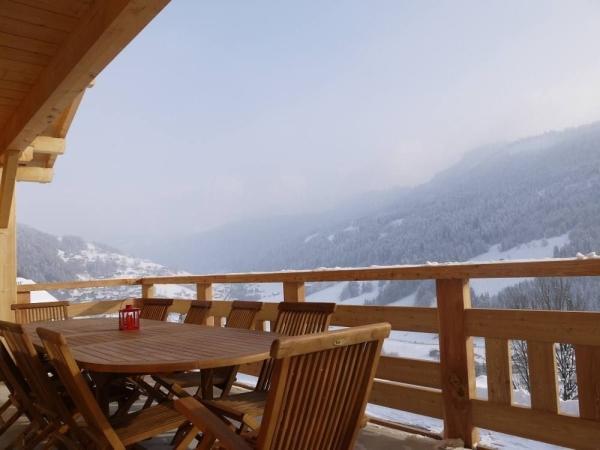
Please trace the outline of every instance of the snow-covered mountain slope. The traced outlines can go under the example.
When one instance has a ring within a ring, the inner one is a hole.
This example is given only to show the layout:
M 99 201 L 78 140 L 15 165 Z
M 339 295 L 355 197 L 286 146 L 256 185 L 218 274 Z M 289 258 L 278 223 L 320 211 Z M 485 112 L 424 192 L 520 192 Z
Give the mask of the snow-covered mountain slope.
M 307 269 L 318 267 L 348 267 L 456 261 L 551 257 L 557 247 L 557 256 L 575 256 L 577 252 L 587 253 L 600 250 L 600 202 L 596 201 L 600 193 L 600 122 L 577 128 L 535 136 L 515 142 L 490 146 L 472 151 L 460 162 L 422 185 L 385 196 L 385 202 L 371 201 L 373 208 L 345 208 L 343 214 L 330 211 L 327 217 L 317 214 L 282 218 L 275 216 L 233 224 L 193 236 L 168 237 L 152 245 L 157 254 L 169 254 L 172 261 L 187 270 L 195 272 Z M 425 305 L 432 299 L 432 286 L 387 284 L 356 293 L 356 286 L 349 286 L 342 299 L 349 302 L 373 301 L 379 304 L 408 303 L 412 294 L 416 304 Z M 493 286 L 488 283 L 485 289 L 493 295 L 504 285 Z M 483 293 L 484 286 L 477 281 L 475 288 Z
M 161 264 L 148 260 L 127 255 L 107 245 L 85 241 L 81 238 L 73 236 L 54 236 L 24 225 L 18 225 L 18 274 L 22 283 L 82 280 L 108 278 L 136 278 L 147 276 L 186 274 L 186 272 L 171 269 Z M 140 287 L 109 287 L 100 289 L 81 289 L 65 291 L 56 291 L 51 294 L 37 292 L 32 295 L 38 301 L 49 300 L 53 297 L 78 301 L 93 299 L 113 299 L 140 296 Z M 196 292 L 184 286 L 170 285 L 157 286 L 157 295 L 172 298 L 194 298 Z

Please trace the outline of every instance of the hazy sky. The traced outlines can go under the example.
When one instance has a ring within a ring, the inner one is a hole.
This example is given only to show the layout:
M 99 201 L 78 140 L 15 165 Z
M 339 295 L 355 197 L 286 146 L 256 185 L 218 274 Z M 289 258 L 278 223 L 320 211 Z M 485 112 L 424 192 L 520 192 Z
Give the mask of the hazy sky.
M 174 0 L 98 78 L 95 87 L 88 90 L 69 135 L 67 153 L 57 161 L 55 180 L 51 185 L 19 184 L 18 220 L 52 233 L 80 235 L 109 243 L 137 234 L 151 238 L 166 233 L 186 233 L 249 216 L 321 209 L 357 192 L 422 182 L 459 159 L 465 151 L 479 145 L 600 120 L 600 2 L 588 1 L 372 1 L 222 1 Z

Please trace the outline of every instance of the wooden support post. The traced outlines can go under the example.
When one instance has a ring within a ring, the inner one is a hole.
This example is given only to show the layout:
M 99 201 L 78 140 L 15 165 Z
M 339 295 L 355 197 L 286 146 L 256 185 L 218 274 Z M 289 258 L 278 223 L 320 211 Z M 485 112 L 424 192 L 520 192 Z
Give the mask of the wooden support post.
M 10 150 L 5 153 L 0 182 L 0 229 L 5 229 L 9 226 L 9 222 L 11 218 L 11 214 L 13 210 L 13 203 L 17 177 L 18 162 L 20 154 L 20 151 L 16 150 Z
M 10 305 L 17 302 L 17 285 L 16 280 L 17 274 L 16 251 L 16 234 L 15 203 L 14 198 L 11 200 L 12 206 L 10 211 L 8 225 L 6 228 L 0 229 L 0 320 L 13 321 L 13 316 Z
M 283 293 L 284 301 L 289 302 L 305 302 L 305 288 L 303 282 L 283 282 Z
M 197 300 L 209 301 L 213 299 L 213 293 L 212 284 L 210 283 L 197 283 L 196 286 L 196 296 Z
M 17 292 L 17 303 L 23 304 L 27 304 L 31 303 L 31 292 Z
M 475 397 L 475 376 L 472 339 L 465 334 L 465 310 L 471 307 L 469 284 L 468 280 L 458 279 L 441 279 L 436 281 L 439 326 L 440 361 L 444 415 L 444 437 L 450 439 L 455 438 L 462 439 L 466 447 L 470 448 L 477 443 L 478 437 L 477 431 L 473 425 L 470 399 Z
M 576 355 L 578 392 L 579 402 L 579 413 L 582 418 L 600 421 L 600 347 L 594 346 L 577 345 L 575 348 Z
M 209 301 L 213 299 L 213 289 L 211 283 L 196 283 L 196 296 L 197 300 Z M 214 316 L 209 316 L 206 320 L 206 325 L 210 326 L 214 326 L 215 322 Z
M 152 298 L 156 297 L 156 290 L 155 285 L 151 284 L 142 284 L 142 298 Z

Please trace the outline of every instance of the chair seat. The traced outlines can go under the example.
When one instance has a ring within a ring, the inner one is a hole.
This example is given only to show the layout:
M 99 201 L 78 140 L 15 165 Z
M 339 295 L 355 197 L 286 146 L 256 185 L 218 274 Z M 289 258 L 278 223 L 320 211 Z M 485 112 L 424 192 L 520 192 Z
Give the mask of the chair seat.
M 121 418 L 113 423 L 115 431 L 125 446 L 139 442 L 165 432 L 176 429 L 181 425 L 187 422 L 185 418 L 173 408 L 173 402 L 167 402 L 133 413 Z
M 223 415 L 232 419 L 245 422 L 253 427 L 256 426 L 256 419 L 263 416 L 267 398 L 267 392 L 259 391 L 251 391 L 232 395 L 215 400 L 206 400 L 202 402 L 211 410 L 219 415 Z

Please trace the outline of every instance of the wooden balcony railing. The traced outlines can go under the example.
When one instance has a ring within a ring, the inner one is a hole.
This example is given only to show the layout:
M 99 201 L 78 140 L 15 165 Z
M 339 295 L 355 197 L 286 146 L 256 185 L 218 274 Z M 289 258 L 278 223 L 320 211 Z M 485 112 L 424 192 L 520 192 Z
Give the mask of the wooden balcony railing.
M 113 286 L 140 286 L 142 296 L 153 296 L 156 284 L 196 284 L 198 299 L 211 299 L 213 283 L 283 283 L 283 301 L 304 301 L 304 283 L 315 282 L 389 280 L 436 280 L 437 308 L 386 306 L 355 306 L 339 305 L 331 323 L 336 326 L 353 326 L 382 321 L 391 323 L 393 330 L 439 334 L 440 362 L 389 356 L 381 359 L 370 401 L 375 404 L 444 420 L 444 437 L 461 438 L 469 447 L 478 442 L 477 427 L 578 449 L 598 448 L 600 440 L 600 313 L 527 310 L 471 309 L 469 282 L 470 278 L 504 278 L 600 276 L 600 259 L 555 259 L 540 261 L 410 266 L 189 276 L 150 277 L 136 279 L 114 279 L 19 285 L 19 302 L 28 302 L 32 291 L 90 288 Z M 572 344 L 575 348 L 579 404 L 579 417 L 559 413 L 554 345 L 558 343 Z M 510 340 L 525 340 L 528 345 L 531 407 L 516 406 L 513 402 Z M 474 336 L 484 338 L 488 381 L 488 400 L 476 398 L 473 341 Z M 85 316 L 117 312 L 126 300 L 110 300 L 71 304 L 71 316 Z M 267 303 L 257 318 L 257 328 L 262 329 L 276 318 L 276 305 Z M 230 307 L 230 301 L 213 302 L 214 323 L 221 324 Z M 186 313 L 189 300 L 176 300 L 171 311 Z M 255 367 L 245 367 L 244 372 L 255 373 Z

